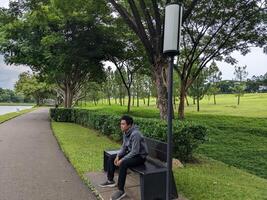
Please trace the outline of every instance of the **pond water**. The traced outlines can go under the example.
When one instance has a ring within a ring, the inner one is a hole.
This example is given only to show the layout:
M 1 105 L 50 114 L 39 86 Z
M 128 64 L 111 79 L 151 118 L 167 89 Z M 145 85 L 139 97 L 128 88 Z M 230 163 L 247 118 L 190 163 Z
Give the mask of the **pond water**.
M 28 109 L 32 108 L 34 106 L 0 106 L 0 115 L 6 114 L 12 112 L 16 112 L 21 110 Z

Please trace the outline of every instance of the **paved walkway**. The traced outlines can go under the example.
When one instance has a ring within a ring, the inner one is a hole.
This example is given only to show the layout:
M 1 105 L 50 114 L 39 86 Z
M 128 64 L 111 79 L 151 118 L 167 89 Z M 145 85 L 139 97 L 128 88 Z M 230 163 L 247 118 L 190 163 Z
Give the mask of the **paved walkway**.
M 33 112 L 21 116 L 6 122 L 0 125 L 0 200 L 95 200 L 96 198 L 92 195 L 90 191 L 83 183 L 71 165 L 66 159 L 60 149 L 52 133 L 48 116 L 48 108 L 41 108 Z

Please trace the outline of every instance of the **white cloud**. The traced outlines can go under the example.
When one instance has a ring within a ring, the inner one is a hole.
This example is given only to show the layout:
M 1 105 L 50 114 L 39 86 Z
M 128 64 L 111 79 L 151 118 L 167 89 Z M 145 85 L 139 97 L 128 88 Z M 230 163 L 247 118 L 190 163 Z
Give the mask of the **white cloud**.
M 267 55 L 262 52 L 264 51 L 260 48 L 251 48 L 251 52 L 249 53 L 245 56 L 241 55 L 239 52 L 235 52 L 231 55 L 239 61 L 236 65 L 240 66 L 244 66 L 247 65 L 246 71 L 247 69 L 248 73 L 248 78 L 252 77 L 254 75 L 258 76 L 267 73 Z M 231 65 L 223 62 L 218 62 L 219 67 L 222 72 L 222 77 L 224 80 L 226 79 L 230 80 L 234 78 L 234 66 Z
M 7 65 L 4 63 L 4 59 L 2 55 L 0 55 L 0 87 L 2 88 L 13 89 L 14 87 L 14 85 L 18 79 L 19 74 L 23 73 L 21 72 L 31 71 L 31 69 L 29 67 L 21 65 L 17 66 L 13 65 Z
M 9 0 L 1 0 L 0 3 L 0 7 L 3 7 L 8 8 L 9 4 Z

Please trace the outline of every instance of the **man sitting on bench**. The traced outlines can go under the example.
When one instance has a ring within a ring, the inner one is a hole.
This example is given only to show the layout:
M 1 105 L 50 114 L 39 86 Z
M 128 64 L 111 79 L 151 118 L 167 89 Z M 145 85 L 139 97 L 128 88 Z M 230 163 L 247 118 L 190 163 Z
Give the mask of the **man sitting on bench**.
M 123 134 L 123 143 L 121 148 L 118 154 L 114 156 L 112 156 L 108 159 L 107 168 L 107 181 L 101 184 L 100 183 L 100 187 L 115 187 L 116 185 L 114 179 L 114 174 L 116 166 L 119 167 L 118 187 L 118 191 L 114 192 L 111 197 L 111 200 L 119 200 L 126 196 L 124 189 L 126 179 L 127 171 L 128 167 L 133 167 L 144 164 L 146 157 L 148 154 L 148 149 L 144 139 L 142 135 L 137 126 L 133 124 L 133 118 L 129 116 L 125 115 L 120 118 L 120 127 Z

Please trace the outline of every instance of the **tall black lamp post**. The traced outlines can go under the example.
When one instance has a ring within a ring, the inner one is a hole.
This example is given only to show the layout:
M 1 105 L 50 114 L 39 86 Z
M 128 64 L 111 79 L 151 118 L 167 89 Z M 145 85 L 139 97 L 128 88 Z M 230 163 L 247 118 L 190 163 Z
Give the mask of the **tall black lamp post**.
M 167 153 L 167 165 L 168 171 L 167 169 L 166 188 L 166 199 L 171 200 L 172 188 L 172 102 L 173 80 L 173 68 L 174 56 L 179 54 L 180 36 L 181 27 L 182 21 L 182 5 L 175 3 L 170 4 L 166 5 L 165 12 L 165 17 L 164 38 L 163 53 L 168 56 L 169 63 L 168 70 L 168 107 L 167 114 L 168 130 Z

